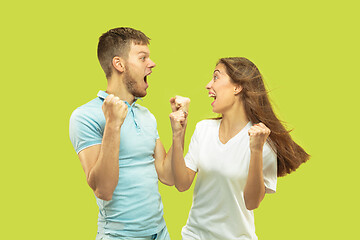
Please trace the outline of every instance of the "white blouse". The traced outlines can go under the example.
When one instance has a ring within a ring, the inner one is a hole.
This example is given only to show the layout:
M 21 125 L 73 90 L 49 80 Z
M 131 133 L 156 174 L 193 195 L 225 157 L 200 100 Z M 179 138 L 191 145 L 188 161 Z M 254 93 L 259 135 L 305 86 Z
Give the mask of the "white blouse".
M 195 131 L 192 137 L 188 152 L 185 157 L 186 166 L 197 173 L 197 177 L 193 199 L 193 204 L 191 208 L 186 226 L 182 230 L 182 236 L 184 240 L 189 239 L 256 239 L 253 211 L 247 210 L 243 197 L 243 193 L 247 179 L 250 160 L 249 138 L 248 131 L 252 125 L 251 121 L 236 135 L 225 144 L 221 143 L 219 139 L 219 130 L 221 119 L 219 120 L 204 120 L 198 123 Z M 267 194 L 276 192 L 277 174 L 277 155 L 266 142 L 263 149 L 263 175 Z

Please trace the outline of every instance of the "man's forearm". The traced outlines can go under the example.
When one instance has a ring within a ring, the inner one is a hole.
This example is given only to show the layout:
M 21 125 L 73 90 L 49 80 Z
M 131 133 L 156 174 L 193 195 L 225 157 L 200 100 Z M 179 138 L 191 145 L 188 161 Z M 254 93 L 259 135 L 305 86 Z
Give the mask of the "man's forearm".
M 172 170 L 174 177 L 175 184 L 176 188 L 180 191 L 185 191 L 190 187 L 191 183 L 189 183 L 189 179 L 183 155 L 184 153 L 184 135 L 178 134 L 174 134 L 173 136 L 172 157 Z
M 96 196 L 104 200 L 111 200 L 113 192 L 117 186 L 119 175 L 119 158 L 120 136 L 120 132 L 121 126 L 115 126 L 107 123 L 105 126 L 103 138 L 100 152 L 97 160 L 94 166 L 90 172 L 88 178 L 88 182 L 90 186 L 95 192 Z

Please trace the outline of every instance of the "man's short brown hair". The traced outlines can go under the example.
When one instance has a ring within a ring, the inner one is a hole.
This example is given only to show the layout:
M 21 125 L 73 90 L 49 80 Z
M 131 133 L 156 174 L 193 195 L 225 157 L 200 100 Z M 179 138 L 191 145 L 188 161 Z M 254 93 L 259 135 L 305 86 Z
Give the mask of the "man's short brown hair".
M 97 53 L 100 64 L 106 75 L 106 78 L 110 78 L 112 73 L 112 61 L 115 56 L 118 56 L 127 60 L 130 49 L 131 43 L 139 45 L 148 45 L 150 39 L 143 33 L 141 31 L 126 27 L 121 27 L 119 28 L 115 28 L 110 30 L 103 34 L 99 39 L 98 48 Z

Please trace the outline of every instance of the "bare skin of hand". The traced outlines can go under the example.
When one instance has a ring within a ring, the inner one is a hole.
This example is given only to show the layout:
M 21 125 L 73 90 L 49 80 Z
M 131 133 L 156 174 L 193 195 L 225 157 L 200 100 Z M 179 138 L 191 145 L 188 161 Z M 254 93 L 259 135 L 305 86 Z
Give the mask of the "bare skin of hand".
M 170 118 L 173 135 L 172 155 L 171 160 L 172 175 L 174 179 L 174 183 L 177 189 L 182 192 L 187 190 L 191 185 L 195 176 L 195 172 L 187 168 L 185 164 L 183 156 L 184 148 L 184 138 L 186 129 L 189 106 L 190 100 L 191 99 L 179 96 L 170 99 L 171 109 L 172 107 L 172 112 L 169 116 Z
M 173 134 L 176 134 L 182 132 L 186 126 L 187 113 L 182 110 L 177 110 L 177 111 L 170 113 L 169 118 L 170 118 L 172 130 Z
M 249 129 L 248 133 L 250 137 L 250 150 L 253 151 L 262 151 L 264 145 L 266 141 L 266 140 L 270 134 L 270 129 L 266 127 L 266 125 L 262 123 L 259 123 L 254 125 Z
M 88 184 L 93 190 L 96 196 L 101 199 L 108 201 L 112 199 L 112 195 L 117 185 L 119 176 L 119 151 L 121 127 L 127 114 L 128 109 L 126 104 L 123 101 L 111 94 L 104 99 L 102 107 L 106 122 L 102 141 L 101 145 L 95 145 L 85 149 L 79 153 L 79 158 L 86 174 Z
M 244 198 L 246 207 L 248 210 L 252 210 L 258 208 L 265 195 L 265 188 L 263 174 L 263 147 L 267 139 L 270 134 L 270 129 L 266 127 L 264 123 L 259 123 L 254 125 L 249 129 L 248 133 L 250 137 L 250 152 L 251 152 L 249 168 L 247 181 L 244 190 Z
M 189 111 L 189 109 L 190 99 L 185 97 L 180 96 L 176 96 L 170 99 L 171 108 L 173 113 L 174 112 L 180 110 L 184 111 L 186 113 L 190 112 Z
M 117 97 L 116 98 L 113 94 L 109 94 L 105 99 L 103 103 L 102 108 L 103 111 L 105 116 L 106 122 L 110 124 L 114 124 L 116 126 L 121 126 L 125 119 L 127 114 L 128 108 L 128 106 L 121 100 Z

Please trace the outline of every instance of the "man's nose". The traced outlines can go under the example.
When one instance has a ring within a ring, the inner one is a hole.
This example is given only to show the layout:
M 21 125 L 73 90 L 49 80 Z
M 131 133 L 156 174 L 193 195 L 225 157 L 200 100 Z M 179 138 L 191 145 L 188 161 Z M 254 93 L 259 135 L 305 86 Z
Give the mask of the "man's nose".
M 154 62 L 150 59 L 149 69 L 150 68 L 154 68 L 156 66 L 155 62 Z

